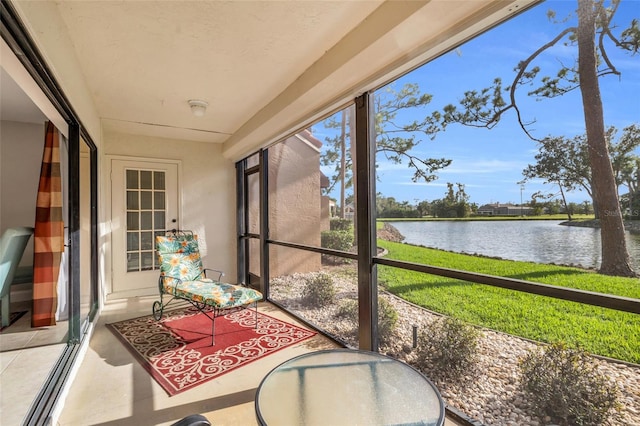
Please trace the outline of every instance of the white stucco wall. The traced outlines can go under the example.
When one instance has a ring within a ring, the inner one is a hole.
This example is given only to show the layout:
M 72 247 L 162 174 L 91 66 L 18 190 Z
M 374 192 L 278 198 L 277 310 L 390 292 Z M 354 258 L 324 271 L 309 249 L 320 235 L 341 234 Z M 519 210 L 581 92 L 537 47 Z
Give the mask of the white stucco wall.
M 76 56 L 74 47 L 69 38 L 66 26 L 58 12 L 55 2 L 41 1 L 15 1 L 14 4 L 32 38 L 37 45 L 51 71 L 88 132 L 98 147 L 100 147 L 101 139 L 101 123 L 95 107 L 91 93 L 86 83 L 85 78 Z
M 20 226 L 28 226 L 33 227 L 35 222 L 35 209 L 44 140 L 44 124 L 23 123 L 10 121 L 0 121 L 0 234 L 9 227 Z M 33 263 L 33 237 L 29 242 L 22 259 L 21 265 L 28 265 Z
M 158 138 L 136 135 L 116 133 L 105 133 L 104 138 L 104 147 L 105 155 L 114 156 L 126 156 L 133 160 L 137 158 L 168 160 L 179 160 L 181 164 L 181 173 L 179 177 L 181 221 L 181 228 L 192 230 L 200 237 L 204 266 L 225 271 L 225 280 L 233 283 L 237 280 L 236 265 L 235 174 L 235 164 L 221 155 L 221 145 L 208 143 Z M 108 179 L 109 162 L 105 161 L 101 168 L 103 172 L 103 179 Z M 109 195 L 105 197 L 106 208 L 110 210 Z

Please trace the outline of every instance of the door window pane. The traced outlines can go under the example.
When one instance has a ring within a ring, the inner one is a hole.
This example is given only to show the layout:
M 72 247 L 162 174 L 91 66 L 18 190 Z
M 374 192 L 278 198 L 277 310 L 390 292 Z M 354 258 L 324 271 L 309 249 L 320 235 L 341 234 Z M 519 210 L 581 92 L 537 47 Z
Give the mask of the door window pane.
M 260 154 L 258 153 L 256 153 L 247 158 L 247 163 L 246 167 L 249 168 L 253 167 L 258 165 L 260 160 Z
M 164 225 L 166 221 L 165 218 L 165 212 L 163 211 L 159 211 L 154 212 L 154 229 L 159 229 L 164 228 Z
M 154 209 L 157 209 L 164 210 L 166 206 L 165 205 L 165 193 L 163 192 L 155 191 L 154 194 L 154 206 L 153 204 Z
M 127 271 L 129 272 L 134 271 L 138 271 L 140 270 L 139 265 L 139 254 L 137 253 L 129 253 L 127 256 L 128 261 L 127 264 Z
M 140 203 L 141 209 L 151 209 L 153 208 L 152 201 L 152 192 L 150 191 L 141 191 L 140 196 Z
M 247 180 L 246 189 L 248 202 L 247 211 L 247 218 L 248 224 L 247 228 L 249 233 L 259 234 L 260 230 L 260 221 L 259 210 L 260 206 L 259 199 L 259 177 L 258 173 L 254 173 L 247 176 Z
M 128 212 L 127 215 L 127 230 L 138 230 L 139 228 L 139 213 L 137 212 Z
M 153 248 L 152 233 L 150 232 L 142 232 L 141 235 L 141 249 L 144 250 L 152 250 Z
M 164 190 L 165 188 L 165 173 L 156 171 L 155 173 L 154 171 L 154 189 L 159 190 Z
M 152 229 L 153 225 L 152 220 L 152 213 L 150 212 L 141 212 L 140 214 L 141 220 L 141 224 L 140 229 L 147 230 L 148 230 Z
M 166 176 L 164 171 L 138 170 L 127 170 L 127 230 L 127 272 L 134 272 L 158 268 L 155 257 L 155 235 L 164 235 L 166 227 Z
M 150 171 L 140 171 L 140 188 L 145 189 L 152 189 L 152 172 Z
M 154 259 L 153 252 L 148 251 L 150 252 L 142 252 L 141 255 L 141 269 L 144 270 L 151 270 L 153 269 Z
M 139 250 L 140 247 L 139 242 L 139 237 L 138 232 L 127 232 L 127 250 L 130 251 L 135 251 Z
M 137 210 L 139 207 L 138 192 L 136 191 L 127 191 L 127 202 L 126 206 L 127 210 Z
M 127 170 L 126 173 L 126 188 L 129 189 L 136 189 L 139 187 L 138 180 L 138 171 L 134 170 Z

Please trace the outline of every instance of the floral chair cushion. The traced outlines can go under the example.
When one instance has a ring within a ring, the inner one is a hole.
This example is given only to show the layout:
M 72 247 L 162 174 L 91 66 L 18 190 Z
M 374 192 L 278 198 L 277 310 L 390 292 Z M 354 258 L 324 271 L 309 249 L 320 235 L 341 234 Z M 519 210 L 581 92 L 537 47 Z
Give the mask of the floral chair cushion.
M 156 236 L 156 243 L 158 259 L 160 266 L 161 275 L 176 278 L 178 278 L 183 281 L 190 281 L 198 279 L 202 275 L 203 267 L 198 246 L 197 236 L 188 234 L 179 236 Z
M 199 252 L 198 241 L 197 235 L 191 234 L 187 234 L 178 236 L 174 235 L 164 236 L 156 236 L 156 246 L 158 254 L 179 253 L 192 253 Z
M 217 282 L 207 279 L 202 280 L 179 282 L 175 280 L 165 280 L 165 288 L 169 287 L 170 293 L 176 296 L 211 306 L 220 309 L 238 307 L 250 304 L 262 300 L 262 294 L 255 290 L 243 286 Z
M 180 279 L 182 281 L 192 281 L 201 278 L 203 271 L 203 265 L 199 253 L 173 253 L 171 254 L 158 255 L 161 260 L 160 272 L 161 270 L 161 275 Z
M 262 293 L 243 286 L 217 282 L 205 277 L 203 273 L 203 265 L 198 246 L 197 236 L 188 234 L 176 236 L 156 236 L 156 245 L 162 280 L 162 286 L 165 293 L 208 305 L 220 309 L 236 307 L 247 305 L 262 299 Z

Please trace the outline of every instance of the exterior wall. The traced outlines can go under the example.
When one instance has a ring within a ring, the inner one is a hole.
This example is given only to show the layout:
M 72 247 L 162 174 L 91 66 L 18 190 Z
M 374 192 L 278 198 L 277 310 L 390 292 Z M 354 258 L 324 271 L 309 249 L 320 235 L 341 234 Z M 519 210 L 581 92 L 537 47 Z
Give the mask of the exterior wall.
M 321 218 L 320 231 L 326 231 L 330 230 L 330 219 L 332 215 L 331 209 L 333 208 L 330 198 L 327 196 L 322 196 L 321 201 Z
M 221 145 L 216 144 L 157 138 L 129 134 L 107 133 L 104 138 L 104 150 L 107 155 L 126 156 L 131 160 L 140 159 L 177 160 L 181 161 L 181 173 L 179 177 L 181 228 L 193 230 L 199 237 L 204 266 L 224 270 L 226 281 L 235 282 L 237 277 L 236 268 L 235 173 L 235 164 L 221 156 Z M 102 167 L 103 179 L 108 179 L 110 165 L 106 160 Z M 110 253 L 106 253 L 103 260 L 110 265 Z M 106 194 L 105 199 L 110 210 L 110 194 Z
M 269 209 L 270 237 L 274 239 L 320 247 L 320 240 L 321 222 L 321 202 L 319 156 L 319 151 L 314 147 L 294 136 L 274 146 L 269 149 Z M 307 272 L 320 270 L 321 258 L 319 254 L 275 246 L 270 249 L 270 275 L 275 276 L 291 274 L 295 272 Z

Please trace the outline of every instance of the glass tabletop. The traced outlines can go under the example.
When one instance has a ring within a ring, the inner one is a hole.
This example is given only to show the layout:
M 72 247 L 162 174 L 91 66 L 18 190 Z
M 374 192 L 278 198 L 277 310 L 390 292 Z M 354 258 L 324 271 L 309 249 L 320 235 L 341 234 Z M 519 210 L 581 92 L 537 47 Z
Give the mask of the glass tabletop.
M 260 424 L 273 426 L 288 425 L 443 425 L 445 415 L 444 403 L 437 388 L 423 375 L 409 365 L 378 353 L 346 349 L 332 349 L 305 354 L 287 361 L 272 370 L 262 381 L 258 389 L 255 402 L 257 419 Z

